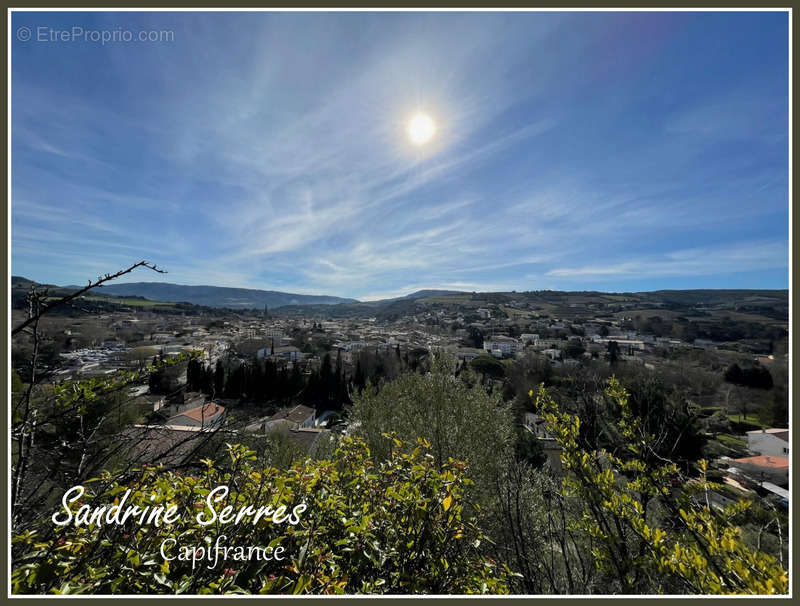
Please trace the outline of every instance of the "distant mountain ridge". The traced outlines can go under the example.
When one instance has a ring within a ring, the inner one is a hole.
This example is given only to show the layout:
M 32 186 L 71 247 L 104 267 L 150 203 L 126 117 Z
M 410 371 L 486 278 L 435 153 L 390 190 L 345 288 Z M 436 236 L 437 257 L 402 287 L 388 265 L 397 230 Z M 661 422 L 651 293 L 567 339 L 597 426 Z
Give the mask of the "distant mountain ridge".
M 170 303 L 188 303 L 208 307 L 242 309 L 284 308 L 320 306 L 317 312 L 324 313 L 324 307 L 336 306 L 335 314 L 346 313 L 355 309 L 371 308 L 383 314 L 403 311 L 419 301 L 430 300 L 446 302 L 448 298 L 469 295 L 469 299 L 480 298 L 481 304 L 510 302 L 514 299 L 522 298 L 561 304 L 571 297 L 578 301 L 588 297 L 602 299 L 623 296 L 644 303 L 648 302 L 669 308 L 673 306 L 715 305 L 734 302 L 751 312 L 788 317 L 788 289 L 702 289 L 645 291 L 636 293 L 612 293 L 597 291 L 536 291 L 481 293 L 440 289 L 424 289 L 399 297 L 362 302 L 357 299 L 323 295 L 310 295 L 263 290 L 202 285 L 193 286 L 159 282 L 137 282 L 133 283 L 110 283 L 89 292 L 89 296 L 140 297 L 152 301 Z M 12 300 L 18 308 L 24 300 L 26 292 L 33 286 L 46 287 L 50 296 L 61 297 L 84 287 L 75 285 L 65 286 L 38 283 L 22 276 L 11 276 Z
M 289 306 L 352 304 L 362 303 L 356 299 L 324 295 L 308 295 L 278 291 L 201 285 L 184 285 L 162 282 L 133 282 L 129 283 L 110 283 L 89 291 L 91 295 L 108 295 L 116 297 L 142 297 L 149 300 L 173 303 L 184 302 L 210 307 L 243 309 L 248 308 L 275 308 Z M 400 297 L 372 301 L 371 305 L 385 305 L 400 301 L 407 301 L 430 297 L 465 294 L 461 291 L 432 289 L 424 289 Z M 12 289 L 25 290 L 38 283 L 22 276 L 12 276 Z M 84 287 L 77 285 L 58 286 L 47 285 L 53 293 L 61 296 Z
M 274 308 L 289 305 L 299 305 L 351 303 L 358 302 L 354 299 L 320 295 L 310 295 L 253 289 L 209 286 L 202 285 L 194 286 L 157 282 L 135 282 L 129 283 L 106 284 L 95 291 L 99 294 L 108 294 L 116 296 L 140 296 L 154 301 L 175 302 L 184 302 L 211 307 L 240 308 Z

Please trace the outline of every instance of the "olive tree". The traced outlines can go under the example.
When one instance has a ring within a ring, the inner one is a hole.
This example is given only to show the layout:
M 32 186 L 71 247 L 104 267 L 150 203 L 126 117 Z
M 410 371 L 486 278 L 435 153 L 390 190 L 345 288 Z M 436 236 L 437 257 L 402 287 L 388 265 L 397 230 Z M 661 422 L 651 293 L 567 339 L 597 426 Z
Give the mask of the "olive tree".
M 469 373 L 454 376 L 455 359 L 438 354 L 433 358 L 430 372 L 424 374 L 408 373 L 377 388 L 369 385 L 355 397 L 351 415 L 351 431 L 364 437 L 374 455 L 379 459 L 386 458 L 389 454 L 385 440 L 380 439 L 383 433 L 391 431 L 404 440 L 412 441 L 419 437 L 429 441 L 436 463 L 441 466 L 451 459 L 467 460 L 478 494 L 489 489 L 510 455 L 514 440 L 514 431 L 510 406 L 504 403 L 499 393 L 489 394 L 476 379 L 469 383 Z

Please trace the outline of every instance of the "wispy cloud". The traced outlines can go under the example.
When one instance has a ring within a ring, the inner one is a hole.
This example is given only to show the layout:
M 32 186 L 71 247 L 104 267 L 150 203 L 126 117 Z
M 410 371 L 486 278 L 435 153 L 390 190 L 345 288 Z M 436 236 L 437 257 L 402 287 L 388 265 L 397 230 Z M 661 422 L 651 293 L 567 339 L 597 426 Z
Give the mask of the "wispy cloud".
M 666 276 L 711 275 L 703 255 L 719 260 L 716 271 L 735 273 L 772 264 L 788 234 L 788 165 L 786 157 L 787 73 L 778 69 L 786 45 L 775 17 L 672 15 L 664 28 L 660 15 L 482 14 L 114 14 L 114 23 L 175 29 L 175 44 L 35 47 L 12 41 L 12 271 L 50 282 L 80 282 L 104 263 L 115 266 L 146 257 L 171 271 L 165 276 L 131 277 L 361 297 L 429 288 L 522 290 L 552 285 L 564 287 Z M 407 118 L 420 109 L 437 119 L 437 135 L 429 146 L 412 146 L 404 133 Z M 36 18 L 57 27 L 66 16 L 38 12 Z M 741 48 L 773 67 L 740 61 Z M 696 255 L 677 259 L 674 252 L 697 250 L 697 242 L 705 243 Z M 15 28 L 34 18 L 15 12 Z M 98 13 L 98 27 L 111 18 Z
M 583 280 L 608 280 L 614 278 L 630 279 L 639 277 L 696 276 L 703 276 L 770 269 L 788 268 L 788 245 L 784 242 L 749 242 L 741 244 L 707 248 L 695 248 L 672 251 L 659 255 L 650 255 L 624 262 L 605 265 L 592 265 L 552 269 L 546 272 L 545 276 Z

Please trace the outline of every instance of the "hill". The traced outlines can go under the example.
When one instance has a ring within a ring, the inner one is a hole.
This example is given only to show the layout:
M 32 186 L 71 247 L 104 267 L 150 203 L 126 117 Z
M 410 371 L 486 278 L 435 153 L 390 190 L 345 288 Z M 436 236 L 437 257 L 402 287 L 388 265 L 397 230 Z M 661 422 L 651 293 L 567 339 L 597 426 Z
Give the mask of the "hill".
M 439 296 L 459 295 L 466 294 L 461 291 L 427 289 L 423 290 L 420 290 L 404 296 L 388 299 L 383 299 L 372 302 L 378 304 L 390 304 L 397 301 L 408 300 L 413 300 Z
M 193 286 L 156 282 L 136 282 L 105 285 L 94 292 L 117 296 L 137 296 L 156 301 L 175 302 L 185 302 L 210 307 L 221 307 L 239 309 L 253 308 L 258 309 L 266 305 L 269 309 L 290 305 L 310 305 L 314 304 L 331 305 L 342 303 L 355 303 L 357 300 L 330 296 L 309 295 L 252 289 L 206 286 Z

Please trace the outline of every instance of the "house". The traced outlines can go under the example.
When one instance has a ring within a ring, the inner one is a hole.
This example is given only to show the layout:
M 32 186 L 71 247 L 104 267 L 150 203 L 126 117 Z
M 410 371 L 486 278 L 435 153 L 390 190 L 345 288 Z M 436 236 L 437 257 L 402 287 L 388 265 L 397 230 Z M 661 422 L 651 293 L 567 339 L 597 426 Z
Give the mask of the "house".
M 178 464 L 186 461 L 196 454 L 198 448 L 208 443 L 216 433 L 199 427 L 156 425 L 133 425 L 125 428 L 118 434 L 117 439 L 120 452 L 126 453 L 126 459 L 134 464 L 151 463 L 163 463 L 167 465 Z M 215 431 L 226 431 L 218 426 Z
M 144 400 L 148 402 L 151 405 L 154 412 L 159 410 L 166 405 L 166 398 L 162 395 L 152 394 L 148 394 L 143 396 Z
M 541 353 L 549 358 L 554 361 L 559 359 L 562 357 L 562 353 L 560 349 L 553 348 L 549 348 L 541 351 Z
M 483 349 L 489 352 L 496 357 L 504 357 L 514 355 L 520 348 L 520 344 L 516 339 L 505 336 L 495 336 L 484 339 L 483 345 Z
M 257 358 L 262 358 L 272 356 L 282 358 L 288 361 L 297 361 L 302 359 L 302 352 L 297 347 L 291 346 L 277 346 L 273 347 L 269 347 L 263 348 L 257 351 Z
M 775 495 L 780 499 L 785 499 L 787 502 L 790 498 L 790 491 L 769 482 L 763 482 L 760 487 L 768 492 Z
M 786 457 L 779 457 L 761 455 L 730 460 L 730 467 L 737 469 L 754 480 L 760 482 L 771 482 L 780 485 L 787 485 L 789 472 L 789 459 Z
M 751 451 L 760 455 L 765 455 L 777 457 L 789 457 L 789 430 L 781 428 L 770 428 L 747 432 L 748 448 Z
M 207 396 L 200 392 L 184 392 L 182 400 L 169 402 L 168 399 L 161 396 L 162 400 L 156 408 L 157 401 L 153 400 L 154 410 L 162 410 L 162 414 L 171 417 L 198 407 L 206 403 Z M 149 398 L 154 396 L 150 394 Z
M 225 408 L 212 402 L 207 403 L 181 412 L 169 418 L 166 424 L 170 426 L 210 428 L 218 425 L 223 421 L 225 414 Z
M 539 334 L 534 334 L 526 333 L 522 334 L 520 339 L 523 345 L 531 344 L 535 346 L 539 345 Z
M 471 348 L 457 348 L 455 351 L 456 356 L 460 359 L 469 361 L 478 357 L 482 355 L 485 355 L 485 351 L 483 349 Z
M 342 413 L 337 411 L 331 410 L 326 410 L 319 416 L 315 418 L 314 423 L 314 427 L 320 428 L 324 428 L 328 426 L 331 422 L 341 421 L 342 417 Z
M 282 428 L 293 430 L 304 428 L 314 427 L 315 421 L 315 409 L 302 405 L 298 405 L 292 408 L 287 408 L 279 411 L 270 417 L 264 419 L 258 423 L 248 426 L 248 431 L 263 431 L 267 432 Z
M 602 337 L 596 336 L 591 338 L 593 342 L 607 347 L 611 341 L 615 341 L 617 344 L 621 353 L 633 356 L 635 351 L 645 351 L 645 342 L 640 339 L 620 338 Z

